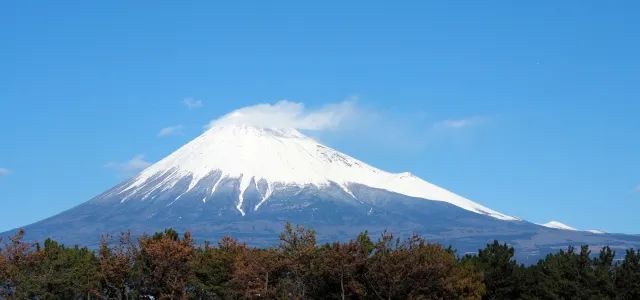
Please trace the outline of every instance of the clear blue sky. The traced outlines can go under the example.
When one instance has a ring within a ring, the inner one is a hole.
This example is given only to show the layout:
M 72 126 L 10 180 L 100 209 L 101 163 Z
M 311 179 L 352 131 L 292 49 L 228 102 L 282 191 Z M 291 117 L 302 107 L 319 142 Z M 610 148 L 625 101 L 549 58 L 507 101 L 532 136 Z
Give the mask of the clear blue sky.
M 139 154 L 148 163 L 160 159 L 200 133 L 205 123 L 234 109 L 259 103 L 272 103 L 285 98 L 315 108 L 357 96 L 356 105 L 378 117 L 367 136 L 351 131 L 327 133 L 319 138 L 338 149 L 388 171 L 408 171 L 497 210 L 535 222 L 557 220 L 582 229 L 600 228 L 610 232 L 640 233 L 640 7 L 637 1 L 465 1 L 415 2 L 396 7 L 385 6 L 378 2 L 323 2 L 322 6 L 307 6 L 299 2 L 234 1 L 237 5 L 197 2 L 127 1 L 6 1 L 0 4 L 0 231 L 24 225 L 73 207 L 124 179 L 117 169 Z M 158 137 L 161 128 L 182 125 L 181 134 Z M 189 109 L 182 102 L 188 97 L 202 101 L 203 106 Z M 434 124 L 449 124 L 451 128 L 434 133 Z

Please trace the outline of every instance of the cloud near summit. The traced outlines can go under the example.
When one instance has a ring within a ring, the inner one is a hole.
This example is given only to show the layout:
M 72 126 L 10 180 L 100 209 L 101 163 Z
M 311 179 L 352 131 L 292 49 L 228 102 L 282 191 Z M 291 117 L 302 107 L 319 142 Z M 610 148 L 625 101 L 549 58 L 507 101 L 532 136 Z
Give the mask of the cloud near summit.
M 117 171 L 120 175 L 125 177 L 133 175 L 138 172 L 143 170 L 153 164 L 145 160 L 144 155 L 138 154 L 129 160 L 124 162 L 109 162 L 104 166 L 108 168 Z
M 321 107 L 313 109 L 309 109 L 302 103 L 283 100 L 273 104 L 258 104 L 237 109 L 217 119 L 211 121 L 205 128 L 228 125 L 248 125 L 260 127 L 279 128 L 293 128 L 305 130 L 314 130 L 318 131 L 336 129 L 358 113 L 354 101 L 345 101 L 337 103 L 327 104 Z

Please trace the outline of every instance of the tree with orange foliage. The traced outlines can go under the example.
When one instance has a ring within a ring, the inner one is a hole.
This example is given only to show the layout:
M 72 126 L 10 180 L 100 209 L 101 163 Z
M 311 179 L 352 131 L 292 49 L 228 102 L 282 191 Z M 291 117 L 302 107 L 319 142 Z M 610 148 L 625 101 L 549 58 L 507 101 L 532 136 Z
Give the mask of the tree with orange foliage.
M 2 250 L 2 254 L 5 262 L 5 268 L 4 272 L 5 276 L 4 285 L 0 290 L 0 298 L 4 297 L 11 299 L 31 298 L 41 293 L 41 288 L 38 284 L 37 279 L 40 275 L 38 271 L 38 267 L 43 257 L 36 251 L 39 247 L 35 244 L 24 242 L 23 240 L 25 232 L 21 228 L 9 241 Z
M 234 264 L 233 281 L 233 287 L 239 296 L 243 298 L 250 299 L 265 298 L 269 299 L 276 298 L 277 292 L 278 273 L 282 265 L 280 260 L 280 256 L 274 249 L 257 249 L 244 247 L 239 252 Z
M 138 276 L 138 289 L 141 297 L 148 298 L 151 296 L 155 299 L 187 299 L 187 285 L 192 275 L 191 262 L 194 255 L 194 248 L 190 233 L 186 232 L 181 240 L 176 231 L 172 229 L 168 229 L 161 233 L 157 233 L 151 237 L 142 237 L 139 242 L 139 252 L 136 259 L 135 270 Z
M 378 299 L 480 299 L 484 293 L 484 286 L 481 275 L 469 267 L 459 263 L 452 251 L 447 250 L 436 244 L 429 244 L 422 238 L 415 235 L 404 241 L 394 238 L 390 233 L 384 233 L 376 245 L 370 260 L 365 277 L 370 288 Z
M 132 284 L 132 269 L 137 249 L 136 245 L 131 240 L 131 234 L 129 232 L 121 234 L 118 245 L 112 248 L 108 245 L 112 237 L 103 235 L 100 246 L 98 251 L 101 288 L 102 295 L 108 299 L 129 299 L 129 290 Z
M 323 276 L 326 286 L 326 299 L 362 299 L 366 297 L 367 293 L 367 288 L 363 278 L 369 256 L 373 248 L 373 244 L 370 240 L 367 233 L 364 232 L 359 235 L 357 239 L 344 243 L 337 242 L 332 244 L 323 246 L 320 250 L 320 254 L 323 270 Z

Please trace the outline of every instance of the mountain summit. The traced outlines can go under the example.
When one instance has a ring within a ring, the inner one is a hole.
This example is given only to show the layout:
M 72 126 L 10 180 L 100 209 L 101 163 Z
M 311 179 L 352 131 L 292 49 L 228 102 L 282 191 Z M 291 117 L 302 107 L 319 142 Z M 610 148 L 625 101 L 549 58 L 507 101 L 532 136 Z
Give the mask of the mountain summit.
M 640 236 L 598 233 L 550 228 L 521 220 L 493 210 L 407 173 L 388 173 L 323 145 L 294 129 L 265 128 L 243 125 L 219 125 L 211 128 L 173 153 L 134 176 L 90 200 L 57 215 L 25 227 L 27 238 L 40 241 L 48 237 L 67 243 L 96 247 L 102 235 L 130 231 L 135 235 L 155 232 L 171 227 L 179 231 L 191 231 L 197 241 L 214 241 L 228 234 L 256 247 L 278 243 L 278 234 L 286 221 L 313 227 L 322 243 L 349 239 L 366 230 L 375 237 L 387 229 L 400 237 L 418 233 L 430 240 L 455 247 L 460 254 L 476 251 L 495 239 L 514 245 L 520 261 L 531 262 L 545 254 L 572 245 L 587 244 L 597 246 L 608 245 L 615 249 L 640 248 Z
M 355 184 L 388 191 L 412 197 L 446 202 L 467 210 L 505 220 L 516 220 L 514 218 L 490 209 L 423 180 L 407 172 L 394 174 L 383 171 L 319 143 L 294 129 L 262 128 L 244 125 L 215 126 L 141 173 L 130 183 L 117 192 L 123 202 L 144 191 L 140 200 L 145 200 L 155 192 L 169 190 L 179 182 L 188 181 L 188 186 L 183 194 L 189 193 L 199 184 L 208 186 L 208 192 L 201 197 L 203 202 L 213 198 L 220 183 L 226 180 L 237 180 L 239 184 L 237 210 L 244 216 L 247 209 L 256 210 L 274 193 L 292 188 L 312 187 L 320 189 L 334 185 L 340 187 L 345 194 L 358 200 L 350 188 Z M 260 202 L 249 208 L 244 201 L 244 195 L 250 187 L 256 188 L 260 194 Z

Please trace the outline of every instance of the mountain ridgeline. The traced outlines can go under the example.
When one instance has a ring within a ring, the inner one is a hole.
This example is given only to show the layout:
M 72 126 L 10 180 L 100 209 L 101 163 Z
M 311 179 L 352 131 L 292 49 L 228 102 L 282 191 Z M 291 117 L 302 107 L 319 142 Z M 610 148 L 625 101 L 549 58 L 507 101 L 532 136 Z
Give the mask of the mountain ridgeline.
M 547 254 L 573 245 L 608 246 L 622 254 L 627 248 L 640 248 L 640 236 L 549 228 L 528 222 L 491 209 L 421 179 L 409 173 L 389 173 L 325 146 L 293 129 L 260 128 L 243 125 L 214 127 L 132 178 L 76 207 L 44 220 L 25 227 L 28 240 L 54 239 L 69 245 L 77 244 L 97 248 L 101 234 L 117 234 L 130 231 L 135 235 L 154 232 L 167 228 L 191 232 L 195 241 L 217 240 L 225 236 L 232 236 L 253 246 L 271 246 L 276 244 L 278 233 L 286 221 L 315 228 L 319 242 L 344 241 L 366 230 L 372 234 L 380 234 L 386 230 L 400 236 L 420 235 L 431 241 L 453 246 L 461 253 L 474 252 L 494 239 L 513 245 L 520 261 L 533 262 Z

